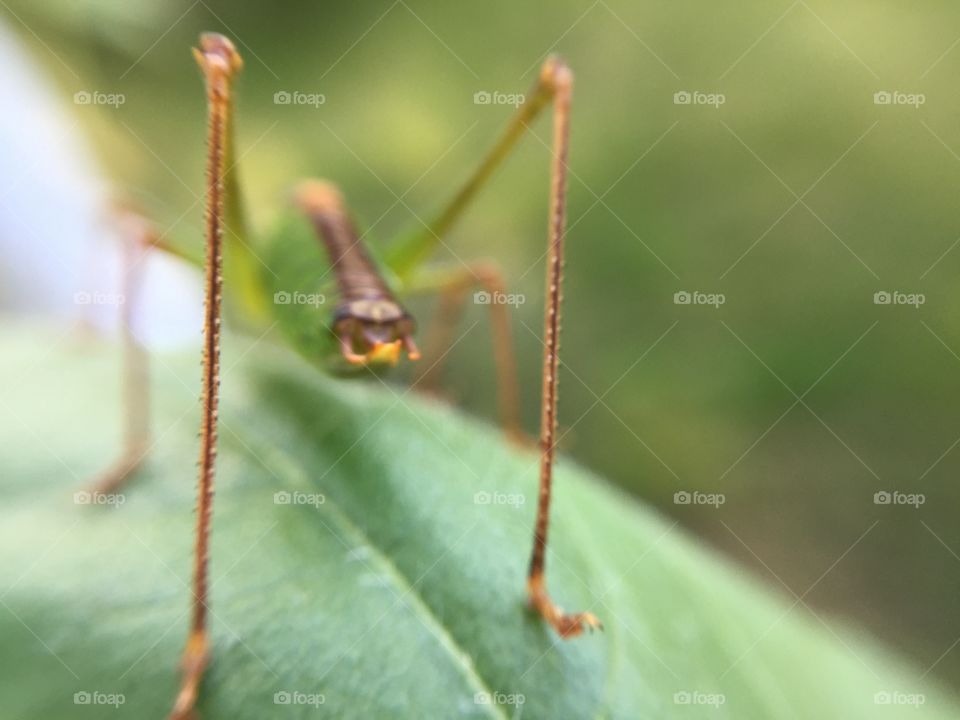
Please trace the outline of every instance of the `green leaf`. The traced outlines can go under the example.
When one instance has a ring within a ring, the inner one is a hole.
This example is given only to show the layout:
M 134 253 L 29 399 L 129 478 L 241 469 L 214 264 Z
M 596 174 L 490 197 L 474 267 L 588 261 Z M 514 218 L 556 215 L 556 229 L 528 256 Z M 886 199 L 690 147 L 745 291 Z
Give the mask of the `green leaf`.
M 223 404 L 212 549 L 213 659 L 199 707 L 206 720 L 288 717 L 391 718 L 911 718 L 958 717 L 957 707 L 903 664 L 846 629 L 825 626 L 788 598 L 776 598 L 689 539 L 672 523 L 650 512 L 566 460 L 560 460 L 547 579 L 556 598 L 570 610 L 591 609 L 603 619 L 607 631 L 562 642 L 525 608 L 524 584 L 537 482 L 536 455 L 508 450 L 495 430 L 376 379 L 354 383 L 326 377 L 282 350 L 235 337 L 223 350 Z M 51 332 L 2 330 L 0 456 L 3 506 L 0 517 L 0 707 L 8 718 L 163 718 L 175 693 L 177 660 L 186 631 L 193 522 L 199 365 L 196 356 L 158 357 L 152 362 L 156 451 L 117 507 L 74 503 L 73 493 L 110 459 L 119 430 L 116 350 L 85 345 Z M 123 696 L 120 709 L 74 704 L 75 692 Z M 323 696 L 323 706 L 274 704 L 276 692 Z M 919 694 L 922 707 L 876 704 L 876 693 Z M 678 693 L 720 694 L 723 704 L 677 704 Z M 523 707 L 475 702 L 493 692 L 503 701 L 523 695 Z M 277 503 L 293 492 L 317 504 Z

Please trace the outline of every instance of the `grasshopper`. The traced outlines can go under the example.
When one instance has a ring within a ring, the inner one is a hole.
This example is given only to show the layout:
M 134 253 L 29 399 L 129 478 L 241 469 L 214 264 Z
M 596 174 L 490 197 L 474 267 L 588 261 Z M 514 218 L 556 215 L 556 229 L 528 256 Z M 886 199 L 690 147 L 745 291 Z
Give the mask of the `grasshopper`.
M 591 612 L 566 614 L 550 599 L 544 577 L 557 423 L 560 315 L 570 117 L 573 76 L 566 63 L 552 55 L 543 65 L 536 83 L 480 165 L 434 220 L 419 231 L 393 244 L 381 267 L 366 248 L 337 186 L 317 179 L 299 183 L 293 201 L 328 254 L 339 296 L 325 341 L 349 368 L 369 368 L 396 365 L 404 356 L 414 361 L 422 356 L 414 340 L 415 322 L 398 298 L 405 293 L 428 290 L 439 292 L 441 300 L 436 333 L 428 351 L 443 350 L 468 290 L 479 286 L 492 293 L 503 293 L 502 273 L 491 262 L 452 270 L 431 270 L 423 267 L 438 244 L 537 117 L 546 107 L 553 106 L 553 132 L 547 244 L 546 303 L 539 448 L 540 456 L 539 494 L 527 583 L 529 604 L 564 639 L 602 626 Z M 242 68 L 242 60 L 229 38 L 206 32 L 193 52 L 205 82 L 208 113 L 204 277 L 205 296 L 198 499 L 191 603 L 192 615 L 182 659 L 182 680 L 170 717 L 175 720 L 192 717 L 204 672 L 211 658 L 208 631 L 208 558 L 217 443 L 221 325 L 224 277 L 238 276 L 260 292 L 247 293 L 246 306 L 251 315 L 263 314 L 265 292 L 258 283 L 255 257 L 233 230 L 240 226 L 236 176 L 232 165 L 234 80 Z M 124 309 L 127 431 L 121 456 L 95 483 L 95 492 L 108 493 L 132 476 L 147 451 L 145 371 L 145 353 L 128 328 L 135 303 L 130 301 Z M 502 304 L 490 304 L 501 423 L 510 439 L 523 438 L 518 417 L 518 389 L 507 310 Z M 148 224 L 131 211 L 123 211 L 126 233 L 132 242 L 176 252 L 158 241 Z M 135 300 L 135 279 L 127 272 L 128 290 Z

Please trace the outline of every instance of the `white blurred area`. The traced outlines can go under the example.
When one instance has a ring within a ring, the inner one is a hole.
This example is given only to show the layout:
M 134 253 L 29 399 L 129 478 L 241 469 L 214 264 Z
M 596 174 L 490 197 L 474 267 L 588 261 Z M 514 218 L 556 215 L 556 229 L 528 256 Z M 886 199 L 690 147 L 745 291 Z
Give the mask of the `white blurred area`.
M 0 98 L 4 98 L 0 121 L 0 314 L 57 318 L 67 323 L 81 321 L 106 334 L 117 333 L 120 320 L 119 300 L 123 297 L 121 240 L 110 219 L 111 188 L 100 174 L 82 136 L 70 97 L 60 91 L 46 78 L 12 30 L 0 22 Z M 135 306 L 133 329 L 140 341 L 151 349 L 164 350 L 200 343 L 203 300 L 198 273 L 162 252 L 149 252 L 140 267 L 141 291 Z

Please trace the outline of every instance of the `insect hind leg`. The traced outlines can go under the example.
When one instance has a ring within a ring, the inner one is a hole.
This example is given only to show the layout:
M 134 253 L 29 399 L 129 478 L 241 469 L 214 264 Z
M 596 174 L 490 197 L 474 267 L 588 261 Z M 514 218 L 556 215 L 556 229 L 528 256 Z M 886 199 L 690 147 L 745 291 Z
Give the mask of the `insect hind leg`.
M 127 207 L 116 207 L 112 213 L 122 235 L 122 303 L 120 307 L 120 329 L 122 341 L 122 369 L 123 436 L 119 456 L 91 482 L 89 490 L 94 496 L 113 494 L 132 478 L 145 461 L 151 446 L 149 415 L 149 364 L 147 350 L 137 336 L 133 326 L 140 304 L 145 256 L 154 243 L 155 233 L 150 223 L 137 212 Z

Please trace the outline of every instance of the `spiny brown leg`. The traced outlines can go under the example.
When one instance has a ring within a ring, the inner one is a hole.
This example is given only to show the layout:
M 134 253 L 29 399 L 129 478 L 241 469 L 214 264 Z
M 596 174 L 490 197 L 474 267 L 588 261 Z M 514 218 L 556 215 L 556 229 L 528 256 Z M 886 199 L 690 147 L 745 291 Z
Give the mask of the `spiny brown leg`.
M 205 233 L 206 245 L 204 338 L 202 380 L 202 408 L 196 536 L 193 577 L 192 620 L 182 659 L 182 683 L 171 714 L 171 720 L 184 720 L 192 717 L 201 680 L 209 658 L 207 618 L 208 557 L 217 437 L 222 269 L 222 254 L 226 136 L 229 119 L 231 84 L 234 76 L 242 66 L 241 58 L 230 41 L 221 35 L 209 33 L 201 36 L 199 50 L 194 49 L 194 55 L 205 77 L 209 112 Z
M 425 363 L 413 382 L 424 392 L 436 392 L 441 380 L 445 355 L 452 343 L 456 324 L 463 311 L 466 296 L 473 287 L 482 287 L 489 301 L 500 420 L 503 429 L 509 440 L 517 444 L 527 444 L 528 437 L 523 433 L 519 415 L 519 388 L 508 306 L 501 301 L 505 294 L 505 284 L 499 267 L 495 263 L 485 262 L 443 273 L 433 285 L 439 293 L 437 312 L 427 342 L 426 357 L 433 361 Z
M 122 339 L 122 382 L 124 431 L 120 456 L 91 483 L 90 492 L 94 495 L 105 495 L 114 493 L 128 480 L 144 461 L 150 446 L 149 411 L 148 362 L 147 352 L 133 331 L 133 322 L 138 309 L 142 279 L 142 256 L 152 243 L 153 230 L 143 217 L 128 208 L 118 208 L 114 213 L 122 238 L 122 290 L 123 302 L 120 307 L 120 319 Z
M 566 183 L 569 129 L 569 119 L 573 80 L 571 71 L 560 59 L 551 56 L 542 68 L 539 84 L 552 95 L 554 104 L 553 149 L 548 228 L 548 256 L 547 260 L 543 382 L 541 413 L 541 455 L 539 496 L 533 546 L 528 577 L 529 602 L 564 639 L 576 636 L 585 630 L 601 626 L 599 620 L 589 612 L 566 614 L 549 598 L 544 577 L 557 420 L 560 315 L 566 200 Z
M 541 423 L 541 460 L 540 489 L 535 534 L 528 578 L 528 589 L 531 605 L 565 638 L 580 634 L 584 628 L 600 627 L 599 621 L 590 613 L 564 614 L 550 599 L 545 586 L 544 574 L 553 462 L 555 451 L 560 294 L 565 218 L 565 197 L 570 107 L 573 81 L 571 71 L 558 57 L 550 57 L 543 66 L 537 82 L 490 151 L 466 182 L 437 216 L 412 238 L 397 246 L 389 259 L 391 266 L 398 275 L 408 279 L 415 269 L 434 251 L 444 235 L 450 230 L 542 110 L 553 101 L 554 108 L 553 159 L 551 173 L 544 369 Z

